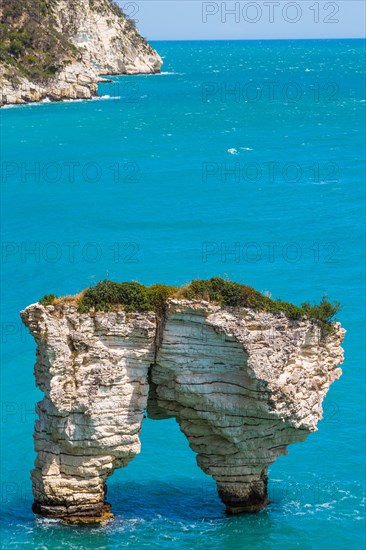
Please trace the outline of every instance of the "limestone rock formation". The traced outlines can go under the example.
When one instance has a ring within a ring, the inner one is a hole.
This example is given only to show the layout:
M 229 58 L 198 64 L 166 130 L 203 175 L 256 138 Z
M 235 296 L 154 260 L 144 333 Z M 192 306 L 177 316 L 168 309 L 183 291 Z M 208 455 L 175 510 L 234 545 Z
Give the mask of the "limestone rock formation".
M 102 80 L 99 75 L 108 74 L 143 74 L 160 72 L 162 61 L 158 54 L 139 33 L 132 21 L 125 17 L 116 5 L 109 0 L 51 0 L 43 4 L 38 0 L 31 0 L 28 4 L 21 0 L 14 4 L 12 0 L 4 0 L 0 13 L 5 34 L 0 50 L 0 105 L 38 101 L 46 98 L 56 101 L 68 98 L 73 99 L 87 99 L 96 95 L 98 82 Z
M 258 312 L 245 308 L 221 307 L 207 302 L 170 299 L 163 315 L 152 313 L 101 312 L 79 313 L 75 306 L 64 304 L 45 306 L 34 303 L 20 314 L 37 342 L 36 380 L 45 397 L 38 405 L 38 419 L 35 429 L 35 447 L 38 454 L 32 476 L 35 501 L 34 511 L 43 515 L 77 521 L 102 521 L 111 515 L 105 500 L 105 481 L 114 469 L 126 466 L 140 450 L 139 435 L 145 409 L 153 419 L 175 417 L 197 457 L 198 465 L 216 480 L 219 494 L 229 513 L 255 512 L 267 505 L 267 468 L 278 456 L 286 453 L 287 444 L 304 441 L 322 417 L 322 403 L 331 383 L 342 375 L 339 366 L 343 359 L 341 344 L 345 332 L 337 322 L 330 334 L 321 337 L 319 327 L 311 320 L 289 320 L 286 316 Z

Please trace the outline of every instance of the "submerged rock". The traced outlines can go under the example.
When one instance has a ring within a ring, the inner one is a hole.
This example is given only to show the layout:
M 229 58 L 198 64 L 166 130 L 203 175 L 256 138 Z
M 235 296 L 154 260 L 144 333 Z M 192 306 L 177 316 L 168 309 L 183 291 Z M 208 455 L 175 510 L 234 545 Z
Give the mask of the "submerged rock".
M 38 454 L 32 474 L 35 512 L 50 517 L 57 517 L 76 522 L 102 522 L 111 515 L 106 499 L 106 479 L 117 468 L 126 466 L 140 451 L 140 430 L 146 408 L 151 419 L 175 418 L 197 456 L 198 465 L 216 480 L 219 495 L 229 513 L 255 512 L 267 505 L 267 470 L 277 457 L 286 453 L 286 445 L 305 440 L 322 417 L 322 402 L 332 382 L 341 376 L 339 365 L 343 360 L 342 342 L 345 331 L 337 322 L 331 332 L 321 335 L 319 326 L 310 319 L 292 320 L 283 315 L 263 313 L 246 308 L 221 307 L 205 301 L 169 299 L 164 313 L 128 313 L 124 311 L 79 313 L 74 305 L 31 305 L 21 313 L 23 321 L 29 328 L 37 343 L 36 382 L 45 395 L 37 407 L 39 418 L 35 427 L 35 447 Z

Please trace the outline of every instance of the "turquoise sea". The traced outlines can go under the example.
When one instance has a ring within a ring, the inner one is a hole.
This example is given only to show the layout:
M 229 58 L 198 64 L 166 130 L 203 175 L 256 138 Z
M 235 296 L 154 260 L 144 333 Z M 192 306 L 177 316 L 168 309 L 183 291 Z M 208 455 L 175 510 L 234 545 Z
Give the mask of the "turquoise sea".
M 153 44 L 164 58 L 163 74 L 151 76 L 112 77 L 113 82 L 100 85 L 100 100 L 21 106 L 1 110 L 2 260 L 1 466 L 2 548 L 71 549 L 99 549 L 130 548 L 240 550 L 362 550 L 364 546 L 364 421 L 365 417 L 364 280 L 364 172 L 363 165 L 365 92 L 363 82 L 364 43 L 360 40 L 300 41 L 162 42 Z M 108 526 L 95 528 L 70 527 L 51 520 L 35 518 L 31 511 L 32 497 L 29 475 L 34 459 L 32 435 L 35 403 L 42 398 L 34 383 L 35 344 L 20 323 L 18 311 L 50 292 L 60 295 L 75 293 L 103 278 L 180 285 L 194 278 L 225 276 L 294 303 L 320 299 L 324 292 L 344 305 L 339 318 L 346 329 L 344 375 L 329 390 L 319 431 L 302 444 L 290 446 L 288 456 L 280 458 L 270 469 L 270 506 L 258 514 L 228 518 L 216 494 L 214 481 L 200 471 L 186 440 L 175 421 L 143 421 L 141 454 L 125 469 L 117 471 L 110 480 L 108 498 L 117 517 Z

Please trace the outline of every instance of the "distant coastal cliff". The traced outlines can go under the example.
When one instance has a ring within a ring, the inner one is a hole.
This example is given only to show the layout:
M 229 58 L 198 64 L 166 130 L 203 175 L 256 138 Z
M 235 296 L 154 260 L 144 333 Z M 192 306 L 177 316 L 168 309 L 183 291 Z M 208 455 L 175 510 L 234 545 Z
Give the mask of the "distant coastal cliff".
M 0 9 L 1 28 L 0 51 L 0 105 L 33 102 L 47 98 L 53 101 L 82 98 L 87 99 L 96 95 L 101 74 L 143 74 L 160 72 L 162 61 L 158 54 L 139 33 L 133 21 L 127 18 L 118 6 L 111 0 L 15 0 L 3 0 Z
M 137 283 L 121 283 L 103 282 L 79 296 L 60 299 L 50 295 L 22 311 L 21 317 L 37 342 L 36 383 L 45 395 L 37 408 L 39 418 L 35 427 L 35 448 L 38 454 L 32 474 L 35 513 L 74 522 L 99 523 L 112 516 L 109 505 L 105 500 L 107 479 L 115 469 L 126 466 L 140 451 L 140 432 L 145 410 L 152 419 L 175 418 L 197 456 L 198 465 L 216 480 L 219 495 L 229 513 L 256 512 L 268 504 L 267 485 L 268 466 L 285 453 L 288 444 L 304 441 L 322 417 L 322 402 L 332 382 L 341 376 L 339 365 L 343 360 L 342 342 L 346 331 L 330 320 L 336 308 L 324 300 L 317 307 L 304 304 L 301 308 L 265 297 L 250 287 L 215 278 L 208 281 L 195 281 L 182 289 L 156 285 L 147 288 Z M 307 311 L 316 315 L 317 319 L 309 317 Z

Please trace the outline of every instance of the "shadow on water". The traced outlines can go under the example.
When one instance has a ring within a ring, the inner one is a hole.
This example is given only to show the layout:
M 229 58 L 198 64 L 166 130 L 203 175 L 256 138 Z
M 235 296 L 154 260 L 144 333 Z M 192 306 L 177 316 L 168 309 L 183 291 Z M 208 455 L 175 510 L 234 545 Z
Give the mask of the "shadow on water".
M 138 517 L 147 521 L 153 517 L 163 517 L 167 519 L 188 520 L 199 520 L 203 518 L 220 519 L 225 516 L 225 510 L 217 495 L 215 483 L 183 482 L 179 484 L 160 481 L 159 482 L 115 484 L 111 483 L 106 498 L 111 502 L 114 513 L 126 518 Z

